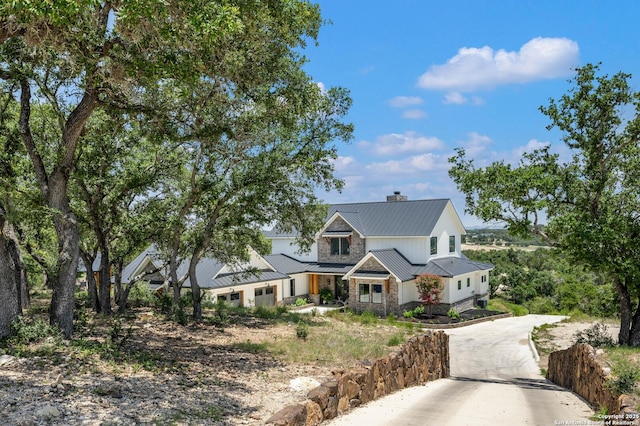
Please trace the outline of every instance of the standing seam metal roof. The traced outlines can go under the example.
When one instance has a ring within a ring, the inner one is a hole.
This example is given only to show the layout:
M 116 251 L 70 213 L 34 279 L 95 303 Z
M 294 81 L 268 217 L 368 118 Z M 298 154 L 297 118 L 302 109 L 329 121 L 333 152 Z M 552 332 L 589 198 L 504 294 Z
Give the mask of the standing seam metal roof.
M 329 205 L 327 221 L 337 212 L 359 232 L 365 236 L 426 236 L 431 234 L 437 222 L 450 200 L 446 199 L 436 199 L 432 200 L 424 200 L 339 204 Z M 268 238 L 287 237 L 297 236 L 295 233 L 280 233 L 275 228 L 264 233 Z

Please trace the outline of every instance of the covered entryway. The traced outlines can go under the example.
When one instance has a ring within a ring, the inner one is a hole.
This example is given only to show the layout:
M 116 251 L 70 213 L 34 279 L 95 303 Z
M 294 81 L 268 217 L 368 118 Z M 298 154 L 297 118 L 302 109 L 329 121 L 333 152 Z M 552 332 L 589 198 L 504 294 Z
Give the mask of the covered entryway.
M 255 289 L 255 306 L 275 306 L 275 296 L 274 287 L 269 286 L 269 287 Z

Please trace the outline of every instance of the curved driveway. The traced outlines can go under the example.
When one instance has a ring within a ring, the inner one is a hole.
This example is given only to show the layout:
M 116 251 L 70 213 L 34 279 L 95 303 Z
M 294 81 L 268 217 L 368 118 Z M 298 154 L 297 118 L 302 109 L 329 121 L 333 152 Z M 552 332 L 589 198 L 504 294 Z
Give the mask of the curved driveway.
M 372 402 L 328 423 L 333 426 L 350 425 L 382 426 L 455 425 L 529 425 L 594 424 L 588 420 L 594 413 L 585 402 L 572 393 L 545 380 L 540 372 L 528 342 L 528 333 L 536 326 L 560 321 L 563 317 L 543 315 L 530 315 L 521 317 L 506 318 L 446 331 L 450 338 L 451 377 L 428 383 L 424 386 L 409 388 Z

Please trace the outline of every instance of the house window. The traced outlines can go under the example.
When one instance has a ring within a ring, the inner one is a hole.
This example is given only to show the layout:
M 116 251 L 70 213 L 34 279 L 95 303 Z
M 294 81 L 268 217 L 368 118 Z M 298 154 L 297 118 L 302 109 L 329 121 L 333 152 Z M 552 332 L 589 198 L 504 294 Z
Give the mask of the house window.
M 331 255 L 348 255 L 350 252 L 350 246 L 348 238 L 331 238 Z
M 458 280 L 457 284 L 458 290 L 461 290 L 462 287 L 461 280 Z
M 468 288 L 469 286 L 470 288 L 470 278 L 468 277 L 466 283 Z
M 430 254 L 433 255 L 437 254 L 437 237 L 431 237 L 430 240 Z
M 295 296 L 296 291 L 295 284 L 295 279 L 290 279 L 290 296 Z
M 382 284 L 373 284 L 372 287 L 372 303 L 382 303 Z
M 370 301 L 370 285 L 368 284 L 359 284 L 359 301 L 365 303 L 369 303 Z
M 382 284 L 365 284 L 361 283 L 359 286 L 359 301 L 363 303 L 373 303 L 378 304 L 382 303 Z
M 456 245 L 455 236 L 449 236 L 449 252 L 451 253 L 455 252 L 456 248 Z
M 481 282 L 483 282 L 483 283 L 487 281 L 487 277 L 486 275 L 482 275 L 481 278 Z

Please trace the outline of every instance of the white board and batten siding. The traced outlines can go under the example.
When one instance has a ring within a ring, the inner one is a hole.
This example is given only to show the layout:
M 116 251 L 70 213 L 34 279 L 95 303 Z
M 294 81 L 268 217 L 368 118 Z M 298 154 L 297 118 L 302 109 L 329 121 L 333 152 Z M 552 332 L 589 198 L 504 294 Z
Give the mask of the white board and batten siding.
M 367 237 L 365 241 L 366 247 L 366 251 L 371 251 L 385 249 L 395 249 L 404 255 L 410 263 L 419 264 L 425 263 L 425 259 L 427 258 L 429 238 L 422 236 L 418 237 Z
M 272 248 L 271 253 L 283 254 L 303 262 L 317 262 L 318 260 L 317 243 L 314 242 L 309 253 L 301 253 L 297 252 L 299 248 L 294 238 L 282 238 L 280 237 L 271 239 Z
M 432 259 L 454 255 L 459 257 L 461 254 L 461 236 L 466 233 L 465 229 L 456 212 L 451 202 L 449 202 L 446 207 L 443 213 L 438 220 L 432 232 L 431 236 L 437 237 L 437 254 L 433 255 L 430 254 L 430 247 L 428 247 L 429 250 L 427 258 Z M 449 252 L 449 236 L 455 236 L 455 252 Z M 427 247 L 430 243 L 430 239 L 428 241 Z

